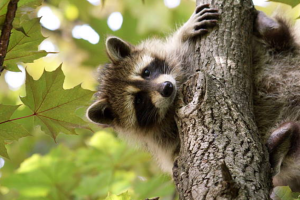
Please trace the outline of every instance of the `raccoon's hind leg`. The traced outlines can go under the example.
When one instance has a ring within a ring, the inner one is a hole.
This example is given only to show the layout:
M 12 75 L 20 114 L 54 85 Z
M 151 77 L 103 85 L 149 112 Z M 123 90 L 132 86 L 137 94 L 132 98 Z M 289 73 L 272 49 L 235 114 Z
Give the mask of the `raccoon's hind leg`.
M 267 142 L 267 146 L 269 150 L 271 167 L 273 168 L 273 182 L 274 186 L 280 186 L 289 185 L 294 192 L 299 192 L 300 190 L 300 129 L 300 124 L 296 122 L 289 122 L 285 123 L 275 130 L 270 136 Z
M 273 49 L 277 52 L 280 52 L 288 50 L 292 50 L 296 47 L 295 40 L 291 31 L 290 26 L 287 21 L 279 17 L 272 19 L 267 16 L 262 12 L 261 11 L 257 11 L 257 15 L 254 26 L 254 30 L 256 34 L 258 37 L 263 39 L 266 44 L 267 44 Z

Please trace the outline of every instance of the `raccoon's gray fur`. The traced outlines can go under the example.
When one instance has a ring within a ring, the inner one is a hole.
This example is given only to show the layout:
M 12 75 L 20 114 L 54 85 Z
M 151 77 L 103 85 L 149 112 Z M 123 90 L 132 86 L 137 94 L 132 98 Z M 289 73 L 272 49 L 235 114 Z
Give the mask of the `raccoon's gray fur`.
M 215 26 L 219 15 L 217 10 L 209 8 L 209 4 L 205 4 L 198 7 L 187 22 L 171 36 L 163 40 L 157 39 L 149 39 L 136 46 L 134 46 L 116 37 L 109 37 L 106 42 L 107 53 L 112 63 L 107 65 L 100 69 L 100 75 L 99 79 L 100 85 L 97 95 L 97 101 L 87 110 L 87 117 L 94 122 L 111 126 L 118 132 L 120 136 L 130 142 L 139 144 L 153 154 L 163 171 L 171 173 L 175 154 L 178 150 L 179 146 L 179 140 L 177 128 L 174 119 L 174 102 L 177 96 L 177 91 L 183 81 L 189 76 L 191 72 L 183 71 L 182 57 L 187 54 L 193 42 L 189 41 L 197 36 L 201 36 L 209 31 L 207 29 Z
M 87 112 L 87 118 L 96 123 L 111 126 L 118 132 L 120 136 L 133 143 L 137 143 L 152 153 L 164 171 L 171 173 L 174 159 L 179 150 L 179 139 L 174 118 L 174 102 L 177 97 L 177 91 L 181 84 L 191 73 L 183 62 L 183 58 L 194 43 L 190 40 L 196 36 L 202 36 L 210 28 L 215 26 L 219 15 L 216 9 L 210 9 L 208 5 L 198 6 L 189 20 L 174 34 L 164 40 L 155 39 L 147 40 L 136 46 L 130 44 L 116 37 L 109 37 L 106 42 L 107 53 L 112 63 L 101 68 L 99 79 L 100 85 L 96 102 L 90 106 Z M 271 164 L 274 169 L 274 176 L 273 181 L 274 185 L 290 185 L 294 191 L 299 191 L 300 162 L 297 162 L 300 154 L 299 124 L 300 91 L 299 46 L 295 38 L 299 38 L 285 20 L 278 18 L 272 20 L 259 11 L 255 25 L 256 35 L 253 39 L 255 82 L 254 103 L 256 120 L 259 129 L 270 151 Z
M 255 86 L 254 101 L 256 121 L 262 136 L 266 142 L 270 152 L 270 159 L 271 165 L 274 171 L 273 183 L 275 186 L 284 185 L 289 185 L 293 191 L 300 191 L 300 97 L 300 33 L 284 18 L 277 16 L 273 19 L 269 18 L 262 12 L 258 12 L 257 18 L 255 24 L 256 32 L 258 36 L 254 38 L 253 44 L 254 54 Z

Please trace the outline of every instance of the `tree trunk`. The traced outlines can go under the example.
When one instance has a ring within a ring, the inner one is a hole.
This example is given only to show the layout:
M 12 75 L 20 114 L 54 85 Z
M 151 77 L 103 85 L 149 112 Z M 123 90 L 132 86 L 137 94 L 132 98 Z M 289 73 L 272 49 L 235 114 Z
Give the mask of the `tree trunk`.
M 212 8 L 218 8 L 221 16 L 218 28 L 208 35 L 197 42 L 194 55 L 189 55 L 189 59 L 193 57 L 194 61 L 188 64 L 198 72 L 183 85 L 180 104 L 177 113 L 177 123 L 179 130 L 181 142 L 180 154 L 174 166 L 173 172 L 175 182 L 181 200 L 222 199 L 257 199 L 261 200 L 268 199 L 271 185 L 270 169 L 268 159 L 268 154 L 264 145 L 260 139 L 254 120 L 252 100 L 252 49 L 251 45 L 254 15 L 254 8 L 251 0 L 197 0 L 197 4 L 210 3 Z

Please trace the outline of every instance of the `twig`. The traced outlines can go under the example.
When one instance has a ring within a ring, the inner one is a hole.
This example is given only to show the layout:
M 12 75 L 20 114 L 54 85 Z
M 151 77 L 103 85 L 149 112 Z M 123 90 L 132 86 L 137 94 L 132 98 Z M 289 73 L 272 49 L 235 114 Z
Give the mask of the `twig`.
M 8 4 L 6 16 L 4 24 L 2 30 L 0 40 L 0 76 L 4 69 L 3 62 L 4 64 L 4 59 L 6 55 L 9 42 L 9 40 L 12 28 L 12 24 L 16 13 L 18 1 L 20 0 L 10 0 L 9 4 Z

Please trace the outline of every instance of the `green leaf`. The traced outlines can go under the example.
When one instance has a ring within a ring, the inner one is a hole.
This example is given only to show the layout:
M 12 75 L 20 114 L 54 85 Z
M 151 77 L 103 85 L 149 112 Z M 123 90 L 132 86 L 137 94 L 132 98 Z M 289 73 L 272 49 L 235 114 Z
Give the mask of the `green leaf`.
M 273 189 L 272 198 L 283 200 L 293 200 L 292 192 L 290 188 L 288 187 L 290 186 L 278 186 Z M 273 196 L 274 194 L 274 198 Z
M 14 28 L 16 30 L 22 32 L 25 36 L 29 37 L 26 33 L 23 27 L 20 27 L 18 26 Z
M 87 123 L 75 114 L 76 109 L 85 105 L 89 102 L 93 94 L 93 92 L 89 90 L 82 89 L 80 85 L 77 86 L 71 89 L 65 90 L 63 89 L 64 75 L 62 71 L 60 66 L 58 69 L 52 72 L 44 72 L 40 79 L 36 81 L 27 73 L 26 86 L 26 97 L 21 98 L 22 102 L 32 110 L 35 118 L 35 122 L 39 125 L 41 125 L 42 129 L 46 134 L 51 135 L 55 139 L 57 135 L 61 132 L 68 134 L 75 134 L 75 128 L 88 128 Z
M 300 193 L 298 192 L 292 192 L 292 196 L 294 199 L 295 200 L 300 200 Z
M 17 189 L 21 197 L 20 199 L 27 199 L 44 198 L 48 200 L 67 199 L 71 199 L 64 196 L 74 187 L 73 185 L 77 183 L 77 177 L 75 176 L 76 166 L 75 167 L 72 161 L 75 159 L 73 152 L 63 146 L 59 146 L 59 147 L 52 150 L 48 155 L 42 156 L 35 154 L 23 162 L 20 167 L 15 174 L 5 178 L 2 183 L 4 186 Z
M 131 197 L 128 192 L 129 191 L 125 192 L 119 195 L 109 194 L 108 195 L 105 199 L 106 200 L 131 200 Z
M 148 198 L 152 195 L 150 194 L 154 194 L 157 196 L 166 196 L 166 195 L 174 193 L 174 188 L 173 183 L 168 176 L 156 176 L 151 179 L 147 180 L 136 185 L 135 190 L 135 192 L 139 195 L 138 198 L 139 199 L 143 199 Z
M 79 185 L 73 192 L 74 195 L 79 197 L 82 199 L 87 196 L 105 196 L 110 189 L 110 183 L 113 178 L 113 170 L 109 170 L 111 171 L 99 171 L 101 172 L 97 175 L 87 176 L 82 177 L 82 179 Z
M 18 4 L 18 9 L 23 12 L 25 12 L 32 9 L 32 10 L 38 7 L 39 6 L 41 6 L 43 2 L 43 0 L 20 0 Z
M 7 10 L 7 5 L 8 7 L 9 0 L 1 0 L 0 3 L 0 27 L 2 27 L 4 23 Z
M 18 124 L 13 122 L 13 120 L 9 120 L 11 116 L 19 106 L 15 106 L 5 105 L 0 104 L 0 155 L 4 157 L 8 158 L 8 155 L 6 150 L 4 141 L 7 140 L 17 140 L 22 137 L 29 136 L 29 132 L 22 126 Z
M 270 0 L 268 1 L 282 3 L 292 6 L 290 7 L 294 7 L 298 5 L 299 3 L 300 5 L 300 0 Z
M 4 61 L 4 66 L 6 66 L 6 69 L 12 71 L 19 71 L 16 63 L 20 62 L 27 63 L 33 62 L 34 60 L 47 55 L 47 52 L 43 51 L 38 51 L 38 45 L 46 38 L 42 36 L 40 23 L 38 17 L 29 21 L 25 21 L 21 22 L 21 26 L 26 34 L 17 30 L 13 30 L 11 34 L 9 45 L 7 50 L 7 54 Z
M 41 0 L 20 0 L 18 3 L 18 8 L 16 12 L 16 16 L 13 22 L 13 27 L 15 28 L 19 28 L 20 30 L 20 19 L 23 15 L 28 14 L 33 11 L 39 6 L 41 5 L 43 1 Z M 8 3 L 9 3 L 9 0 L 1 0 L 0 3 L 0 27 L 2 27 L 4 23 L 6 15 Z

